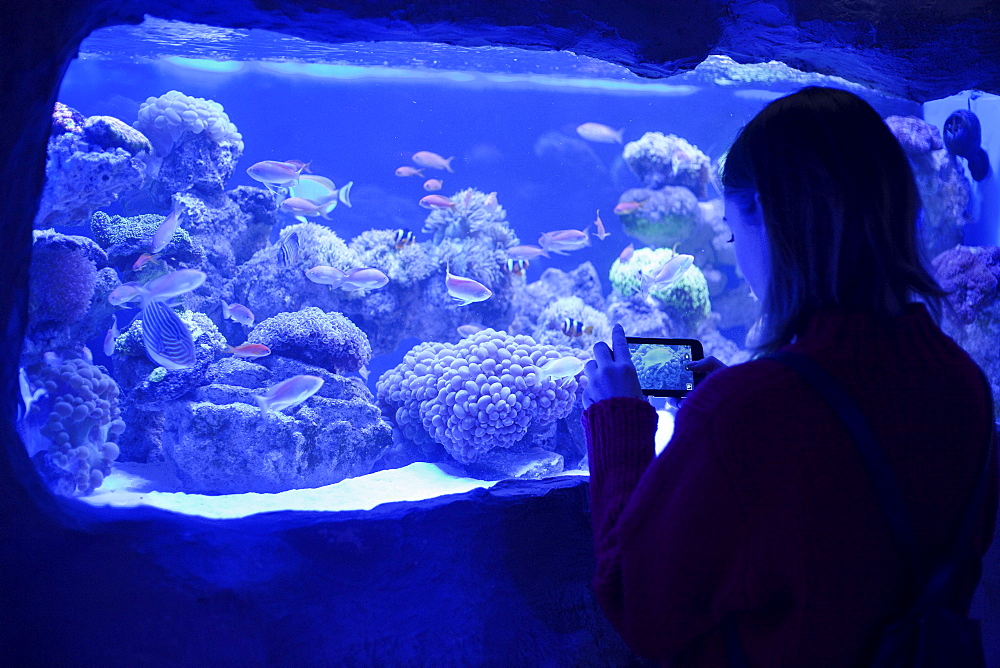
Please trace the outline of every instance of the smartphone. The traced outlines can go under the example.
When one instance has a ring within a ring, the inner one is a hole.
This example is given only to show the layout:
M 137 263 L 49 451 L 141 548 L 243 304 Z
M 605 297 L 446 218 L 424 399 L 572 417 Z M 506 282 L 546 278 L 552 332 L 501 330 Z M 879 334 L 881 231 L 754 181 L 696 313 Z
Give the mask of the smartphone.
M 688 362 L 703 359 L 703 346 L 697 339 L 686 339 L 635 337 L 626 337 L 643 393 L 649 396 L 682 398 L 692 391 L 705 374 L 692 372 L 685 368 Z

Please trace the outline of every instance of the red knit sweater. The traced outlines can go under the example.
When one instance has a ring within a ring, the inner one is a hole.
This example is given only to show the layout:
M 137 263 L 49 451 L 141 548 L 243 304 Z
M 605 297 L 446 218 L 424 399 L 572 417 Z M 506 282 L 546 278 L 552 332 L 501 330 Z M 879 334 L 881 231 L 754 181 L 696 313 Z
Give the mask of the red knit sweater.
M 904 596 L 902 562 L 852 438 L 834 413 L 794 371 L 773 360 L 757 360 L 713 373 L 681 404 L 670 443 L 659 457 L 654 457 L 655 410 L 645 401 L 623 398 L 603 400 L 586 409 L 583 420 L 589 446 L 591 508 L 597 559 L 594 587 L 604 611 L 634 651 L 674 666 L 726 666 L 720 623 L 730 611 L 738 611 L 737 626 L 751 666 L 852 666 L 862 659 L 876 629 L 900 611 Z M 899 481 L 921 550 L 936 560 L 948 551 L 988 440 L 991 410 L 973 360 L 935 325 L 922 305 L 910 305 L 902 316 L 880 323 L 863 314 L 827 313 L 814 319 L 807 332 L 786 349 L 809 355 L 843 383 L 870 420 Z M 991 541 L 997 505 L 996 461 L 993 467 L 975 548 L 983 555 Z M 980 575 L 978 562 L 969 567 L 965 584 L 970 596 Z

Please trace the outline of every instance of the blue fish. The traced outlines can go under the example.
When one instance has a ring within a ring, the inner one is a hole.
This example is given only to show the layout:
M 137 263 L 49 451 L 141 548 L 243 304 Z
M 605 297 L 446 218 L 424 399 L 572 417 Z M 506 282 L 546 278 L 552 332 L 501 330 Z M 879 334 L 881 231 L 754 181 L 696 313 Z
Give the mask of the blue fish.
M 185 369 L 194 366 L 196 362 L 194 343 L 191 331 L 175 312 L 163 303 L 156 300 L 149 300 L 143 306 L 141 312 L 143 341 L 149 358 L 155 363 L 169 370 Z

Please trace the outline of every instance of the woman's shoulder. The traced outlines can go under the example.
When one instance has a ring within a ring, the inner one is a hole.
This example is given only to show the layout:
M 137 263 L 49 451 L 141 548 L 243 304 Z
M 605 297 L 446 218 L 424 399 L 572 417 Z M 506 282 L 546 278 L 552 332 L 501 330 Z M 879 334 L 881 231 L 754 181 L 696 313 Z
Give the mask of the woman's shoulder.
M 794 372 L 775 360 L 760 358 L 715 371 L 699 383 L 694 391 L 684 400 L 683 404 L 697 410 L 713 414 L 739 415 L 748 412 L 757 412 L 762 405 L 773 405 L 777 401 L 786 401 L 789 397 L 802 392 Z

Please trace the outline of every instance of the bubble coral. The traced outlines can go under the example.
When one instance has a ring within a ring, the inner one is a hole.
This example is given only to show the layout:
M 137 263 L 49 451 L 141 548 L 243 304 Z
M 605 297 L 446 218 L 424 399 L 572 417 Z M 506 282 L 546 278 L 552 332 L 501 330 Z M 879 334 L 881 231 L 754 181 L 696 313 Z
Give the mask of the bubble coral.
M 149 97 L 139 108 L 138 120 L 134 123 L 134 127 L 142 132 L 149 138 L 157 152 L 162 156 L 167 155 L 186 130 L 194 134 L 205 132 L 210 139 L 218 144 L 231 143 L 237 147 L 238 152 L 242 153 L 244 147 L 242 136 L 225 112 L 222 106 L 216 102 L 202 98 L 188 96 L 176 90 L 172 90 L 159 97 Z
M 650 296 L 658 300 L 662 308 L 675 321 L 686 324 L 690 328 L 694 327 L 711 312 L 708 284 L 701 270 L 696 266 L 691 266 L 681 278 L 665 288 L 650 292 Z M 626 298 L 641 292 L 641 274 L 652 275 L 670 259 L 676 255 L 670 248 L 651 249 L 643 248 L 635 251 L 627 263 L 616 259 L 612 265 L 609 276 L 613 289 Z
M 623 149 L 622 157 L 630 169 L 642 182 L 645 188 L 657 189 L 667 186 L 685 186 L 702 199 L 706 198 L 711 165 L 711 160 L 696 147 L 677 135 L 657 132 L 647 132 L 640 139 L 626 144 Z
M 50 364 L 35 365 L 28 370 L 29 384 L 34 387 L 43 387 L 47 393 L 19 425 L 22 438 L 39 473 L 54 492 L 66 496 L 87 495 L 103 483 L 120 451 L 113 439 L 125 430 L 118 405 L 119 387 L 103 367 L 94 366 L 81 359 L 67 359 Z
M 538 344 L 527 335 L 511 336 L 504 332 L 486 329 L 456 343 L 427 342 L 416 346 L 406 354 L 401 364 L 385 373 L 376 385 L 378 399 L 384 413 L 392 417 L 404 437 L 418 444 L 435 442 L 441 444 L 455 459 L 464 464 L 474 463 L 485 453 L 496 448 L 511 448 L 527 435 L 531 428 L 545 425 L 567 416 L 575 404 L 580 384 L 574 377 L 560 379 L 542 378 L 538 367 L 568 354 L 552 346 Z
M 327 313 L 315 306 L 295 312 L 278 314 L 259 323 L 249 334 L 247 343 L 262 343 L 270 348 L 272 354 L 292 358 L 321 367 L 338 374 L 357 371 L 371 360 L 371 347 L 365 333 L 340 313 L 333 312 Z

